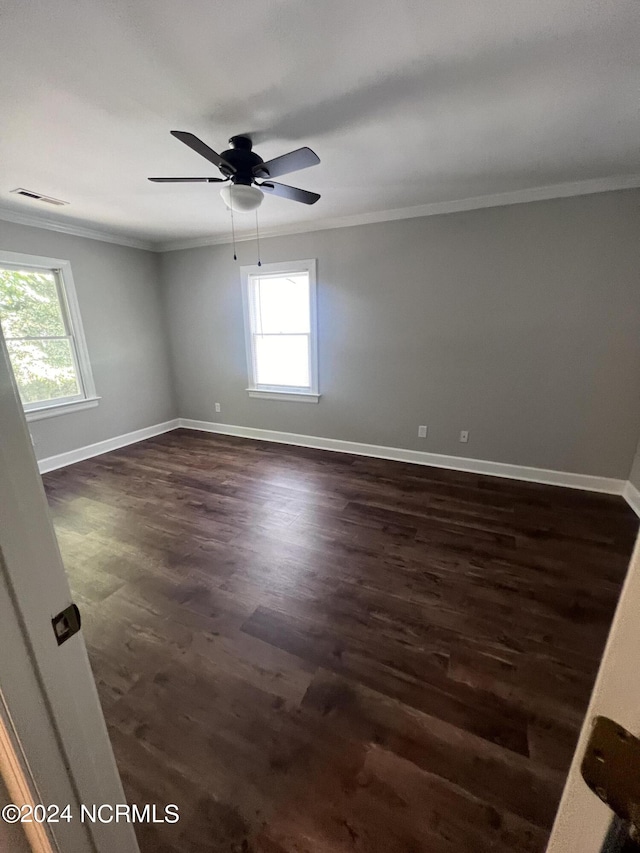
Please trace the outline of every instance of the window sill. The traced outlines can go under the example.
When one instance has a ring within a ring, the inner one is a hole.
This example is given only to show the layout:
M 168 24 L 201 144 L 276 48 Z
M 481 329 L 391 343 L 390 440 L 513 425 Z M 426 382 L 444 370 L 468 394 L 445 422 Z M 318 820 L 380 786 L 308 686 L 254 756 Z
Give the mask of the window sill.
M 247 388 L 248 395 L 253 398 L 286 401 L 292 401 L 310 403 L 318 403 L 320 398 L 320 394 L 309 392 L 289 392 L 270 390 L 263 390 Z
M 44 406 L 38 409 L 31 409 L 25 412 L 27 422 L 31 422 L 56 416 L 78 412 L 87 409 L 95 407 L 99 404 L 100 397 L 92 397 L 86 399 L 64 403 L 57 405 Z

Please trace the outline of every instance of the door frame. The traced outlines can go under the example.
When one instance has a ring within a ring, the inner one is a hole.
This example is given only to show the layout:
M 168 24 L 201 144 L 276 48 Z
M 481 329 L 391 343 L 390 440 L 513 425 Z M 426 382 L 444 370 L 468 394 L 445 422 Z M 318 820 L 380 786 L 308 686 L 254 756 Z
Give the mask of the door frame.
M 547 853 L 601 853 L 614 814 L 586 785 L 579 770 L 591 732 L 593 718 L 598 715 L 610 717 L 633 734 L 640 735 L 640 674 L 638 668 L 640 644 L 640 536 L 636 542 L 588 707 L 547 848 Z
M 59 647 L 50 620 L 71 604 L 72 599 L 26 422 L 3 337 L 0 329 L 0 649 L 0 697 L 10 720 L 9 736 L 14 746 L 14 757 L 18 757 L 16 743 L 24 760 L 24 780 L 36 802 L 46 805 L 71 806 L 72 820 L 46 825 L 53 851 L 70 853 L 140 853 L 132 825 L 126 822 L 98 823 L 80 822 L 80 804 L 91 805 L 127 803 L 126 801 L 81 631 Z

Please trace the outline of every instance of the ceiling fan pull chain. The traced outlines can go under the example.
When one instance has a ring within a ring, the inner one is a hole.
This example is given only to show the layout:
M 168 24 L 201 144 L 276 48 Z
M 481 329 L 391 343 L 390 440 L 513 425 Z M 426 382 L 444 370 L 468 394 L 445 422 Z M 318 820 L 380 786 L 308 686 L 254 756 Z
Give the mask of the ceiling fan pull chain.
M 256 220 L 256 233 L 257 243 L 258 267 L 261 267 L 260 250 L 259 225 L 258 227 L 258 213 L 257 208 L 255 212 Z
M 233 208 L 231 207 L 229 208 L 231 217 L 232 236 L 233 252 L 233 257 L 234 261 L 237 261 L 237 257 L 235 243 L 235 234 L 234 225 Z

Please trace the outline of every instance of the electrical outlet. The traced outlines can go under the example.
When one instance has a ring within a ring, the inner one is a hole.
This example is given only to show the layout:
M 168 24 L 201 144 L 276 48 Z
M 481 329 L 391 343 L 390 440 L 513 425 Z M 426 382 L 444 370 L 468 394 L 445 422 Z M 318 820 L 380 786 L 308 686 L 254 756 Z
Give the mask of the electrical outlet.
M 421 438 L 426 438 L 427 434 L 427 426 L 425 425 L 420 425 L 418 429 L 418 437 Z
M 464 430 L 460 432 L 460 436 L 459 441 L 463 443 L 467 443 L 469 439 L 469 432 L 465 430 Z
M 216 413 L 220 413 L 221 411 L 221 404 L 218 402 L 216 402 L 215 405 L 215 411 Z

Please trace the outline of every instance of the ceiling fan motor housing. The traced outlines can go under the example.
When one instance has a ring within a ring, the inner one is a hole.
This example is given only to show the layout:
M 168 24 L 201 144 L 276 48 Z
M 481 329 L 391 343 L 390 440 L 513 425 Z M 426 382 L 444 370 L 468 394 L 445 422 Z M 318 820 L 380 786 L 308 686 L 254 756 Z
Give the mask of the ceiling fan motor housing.
M 255 167 L 264 162 L 262 158 L 252 150 L 252 142 L 250 138 L 245 136 L 232 136 L 229 141 L 232 147 L 221 154 L 223 159 L 236 169 L 235 174 L 230 174 L 222 164 L 219 169 L 227 176 L 231 178 L 232 183 L 250 186 L 254 182 L 255 176 L 269 178 L 267 170 L 258 171 L 257 173 L 253 171 Z

